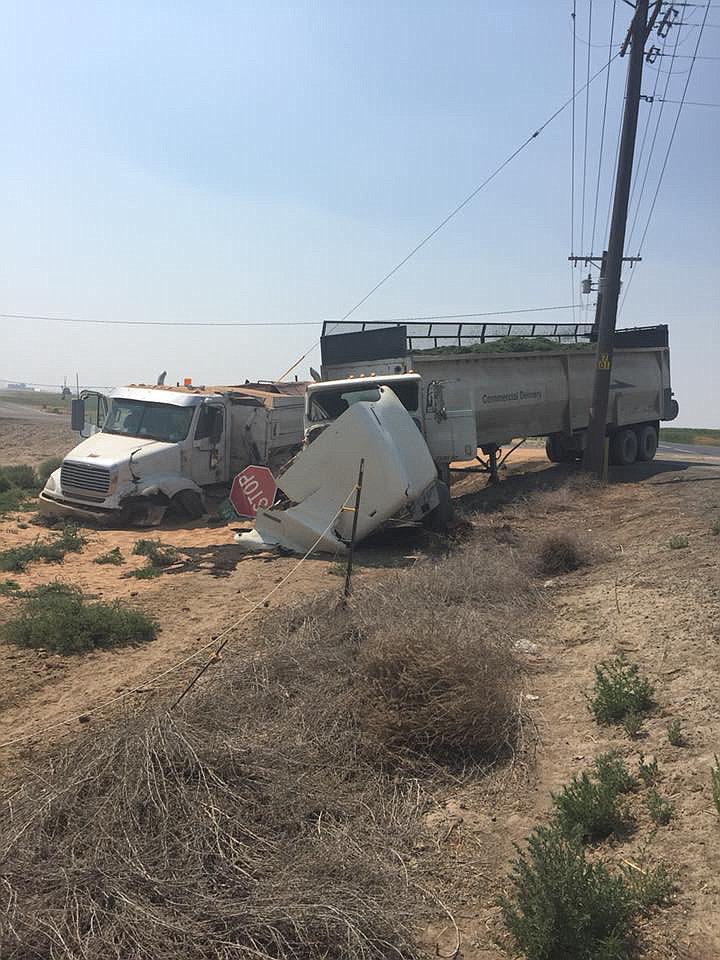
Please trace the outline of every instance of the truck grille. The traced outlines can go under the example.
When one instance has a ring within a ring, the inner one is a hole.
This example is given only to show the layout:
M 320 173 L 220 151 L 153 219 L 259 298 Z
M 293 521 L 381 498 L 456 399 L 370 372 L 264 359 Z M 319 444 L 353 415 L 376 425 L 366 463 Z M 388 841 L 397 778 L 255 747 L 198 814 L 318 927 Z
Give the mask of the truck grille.
M 61 471 L 61 485 L 62 489 L 69 488 L 95 494 L 107 494 L 110 486 L 110 472 L 108 468 L 65 460 L 62 464 Z

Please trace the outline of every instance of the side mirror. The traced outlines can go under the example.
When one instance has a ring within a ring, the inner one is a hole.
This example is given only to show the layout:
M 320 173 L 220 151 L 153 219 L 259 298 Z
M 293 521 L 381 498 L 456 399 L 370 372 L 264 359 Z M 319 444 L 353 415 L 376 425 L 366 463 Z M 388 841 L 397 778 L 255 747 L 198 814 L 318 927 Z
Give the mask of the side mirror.
M 85 401 L 82 399 L 72 399 L 71 404 L 71 428 L 73 431 L 83 433 L 85 422 Z

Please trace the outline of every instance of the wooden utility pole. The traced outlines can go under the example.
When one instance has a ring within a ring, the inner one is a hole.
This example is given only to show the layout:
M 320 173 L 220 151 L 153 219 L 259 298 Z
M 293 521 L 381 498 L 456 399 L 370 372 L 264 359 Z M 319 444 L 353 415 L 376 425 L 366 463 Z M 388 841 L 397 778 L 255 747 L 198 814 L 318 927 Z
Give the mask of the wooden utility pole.
M 627 36 L 621 49 L 622 56 L 630 45 L 625 101 L 616 182 L 603 288 L 601 293 L 597 335 L 597 347 L 594 380 L 584 461 L 585 469 L 600 479 L 602 475 L 615 326 L 616 324 L 631 180 L 638 120 L 645 42 L 660 11 L 661 0 L 656 0 L 651 17 L 648 22 L 649 0 L 637 0 L 634 16 Z

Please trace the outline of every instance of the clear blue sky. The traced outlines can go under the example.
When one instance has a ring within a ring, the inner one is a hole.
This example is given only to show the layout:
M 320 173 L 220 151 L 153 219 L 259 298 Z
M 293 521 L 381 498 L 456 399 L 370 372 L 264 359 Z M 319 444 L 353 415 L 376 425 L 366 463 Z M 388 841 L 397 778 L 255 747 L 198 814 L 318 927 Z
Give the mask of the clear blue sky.
M 2 93 L 0 312 L 136 320 L 317 321 L 318 326 L 230 329 L 111 328 L 1 319 L 0 376 L 55 383 L 79 370 L 83 382 L 107 385 L 154 378 L 164 368 L 172 380 L 188 374 L 200 383 L 278 376 L 316 337 L 321 319 L 341 315 L 570 94 L 571 85 L 570 3 L 538 2 L 330 2 L 98 2 L 90 3 L 5 2 L 0 47 Z M 570 304 L 570 110 L 566 111 L 356 315 L 363 319 Z M 674 383 L 683 424 L 720 427 L 720 393 L 717 389 L 720 109 L 685 107 L 643 254 L 620 325 L 670 324 Z M 596 244 L 602 247 L 625 64 L 618 60 L 612 70 Z M 600 78 L 591 89 L 584 247 L 589 247 L 604 87 Z M 688 99 L 720 102 L 720 60 L 696 63 Z M 651 200 L 676 106 L 666 104 L 642 204 Z M 584 133 L 584 98 L 577 103 L 576 232 L 579 237 Z M 592 43 L 607 44 L 613 0 L 594 0 Z M 707 28 L 699 54 L 720 57 L 720 27 Z M 588 0 L 577 0 L 579 34 L 587 39 Z M 618 0 L 616 38 L 624 34 L 631 10 Z M 684 30 L 677 53 L 692 54 L 697 32 Z M 577 43 L 578 86 L 585 74 L 587 45 Z M 679 99 L 686 75 L 671 78 L 668 97 Z M 600 68 L 607 46 L 593 46 L 592 69 Z M 657 74 L 648 67 L 643 88 L 651 94 Z M 689 7 L 685 19 L 699 20 L 703 11 Z M 720 26 L 720 5 L 707 18 Z M 635 245 L 647 215 L 641 211 Z

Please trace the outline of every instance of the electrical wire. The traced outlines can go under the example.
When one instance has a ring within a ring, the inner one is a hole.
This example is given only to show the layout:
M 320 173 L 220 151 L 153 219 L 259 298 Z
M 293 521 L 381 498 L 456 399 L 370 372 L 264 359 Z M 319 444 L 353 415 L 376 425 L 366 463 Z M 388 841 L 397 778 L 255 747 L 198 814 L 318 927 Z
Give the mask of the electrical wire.
M 441 221 L 421 240 L 389 271 L 341 318 L 341 322 L 346 320 L 392 277 L 421 249 L 435 236 L 488 185 L 534 140 L 586 89 L 585 85 L 565 101 L 532 133 L 511 153 Z M 277 379 L 282 380 L 296 368 L 321 341 L 317 340 Z M 610 65 L 619 55 L 619 51 L 614 57 L 591 77 L 588 83 L 594 82 Z
M 647 162 L 641 184 L 630 229 L 625 246 L 630 249 L 642 202 L 654 153 L 655 146 L 660 128 L 665 104 L 661 103 L 648 155 Z M 670 60 L 670 69 L 667 75 L 663 92 L 663 98 L 667 95 L 672 74 L 674 60 Z M 676 50 L 682 31 L 680 27 L 675 38 L 674 50 Z M 648 118 L 654 105 L 653 101 L 648 112 Z M 631 190 L 630 203 L 632 200 L 633 190 Z
M 588 42 L 585 95 L 584 137 L 583 158 L 582 197 L 581 210 L 581 218 L 580 239 L 581 249 L 585 250 L 585 236 L 584 232 L 585 222 L 586 190 L 588 145 L 589 109 L 589 98 L 590 94 L 589 87 L 589 83 L 591 63 L 591 50 L 590 45 L 592 33 L 592 20 L 593 0 L 589 0 L 588 29 Z
M 0 314 L 0 318 L 18 318 L 63 323 L 144 326 L 203 327 L 233 327 L 258 326 L 269 327 L 294 325 L 301 326 L 316 325 L 318 321 L 282 321 L 254 322 L 209 322 L 201 321 L 176 324 L 165 321 L 133 321 L 96 319 L 22 314 Z M 461 314 L 392 318 L 379 318 L 376 322 L 386 322 L 390 323 L 429 320 L 450 320 L 460 318 L 484 317 L 571 309 L 577 305 L 572 303 L 567 305 L 557 305 L 528 308 L 509 309 Z
M 686 78 L 681 99 L 671 132 L 657 184 L 643 232 L 637 249 L 639 257 L 644 244 L 649 228 L 661 187 L 682 111 L 686 101 L 686 97 L 695 61 L 694 57 L 690 65 L 690 69 Z M 704 30 L 706 20 L 710 7 L 709 1 L 705 7 L 704 17 L 699 30 L 695 47 L 695 54 L 697 54 Z M 629 292 L 635 271 L 633 271 L 626 287 L 620 309 L 622 311 Z
M 575 205 L 575 144 L 576 110 L 575 99 L 573 98 L 571 114 L 571 166 L 570 189 L 570 257 L 574 257 Z M 576 44 L 577 38 L 576 29 L 576 0 L 573 0 L 573 9 L 571 14 L 572 22 L 572 33 L 573 37 L 572 50 L 571 93 L 574 93 L 576 85 Z M 574 302 L 575 298 L 574 283 L 574 273 L 575 265 L 573 260 L 569 261 L 571 292 L 570 299 Z M 575 309 L 573 309 L 573 322 L 577 320 Z
M 603 106 L 599 152 L 598 169 L 596 185 L 592 231 L 590 249 L 590 254 L 594 255 L 596 229 L 599 199 L 603 155 L 607 112 L 610 72 L 608 68 L 605 80 L 604 101 Z M 615 20 L 617 0 L 613 0 L 613 5 L 611 18 L 610 37 L 608 44 L 608 61 L 612 58 L 612 42 Z

